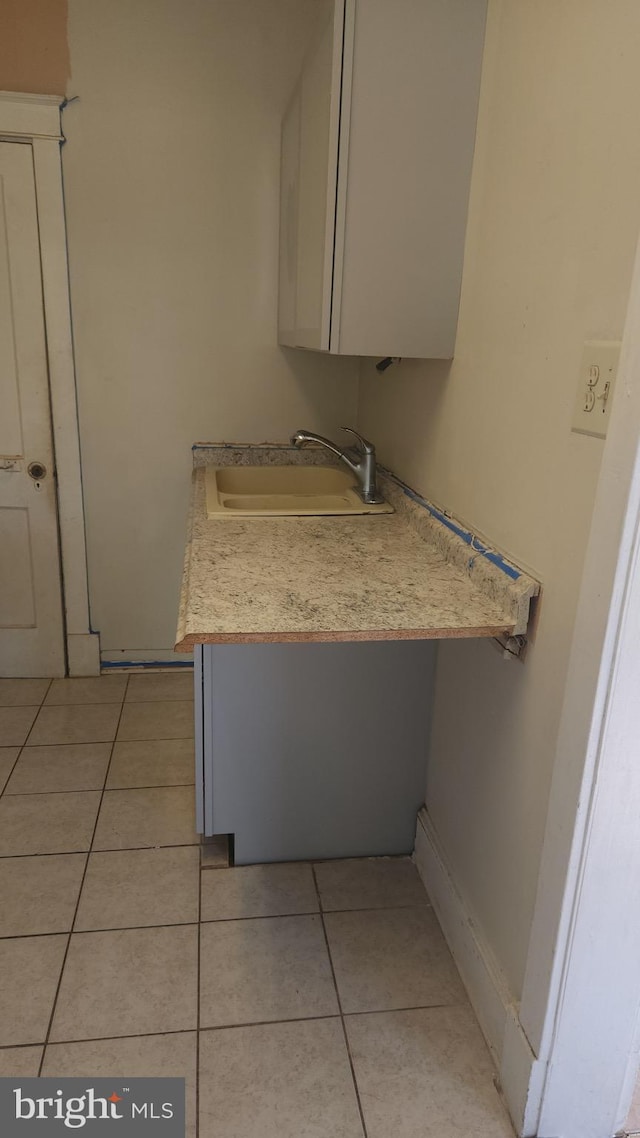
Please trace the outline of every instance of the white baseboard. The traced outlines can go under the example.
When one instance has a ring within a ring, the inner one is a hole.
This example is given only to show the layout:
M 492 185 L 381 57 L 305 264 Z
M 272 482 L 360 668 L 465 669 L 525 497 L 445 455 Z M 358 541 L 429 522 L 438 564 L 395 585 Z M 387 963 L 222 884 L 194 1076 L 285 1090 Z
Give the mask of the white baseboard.
M 425 808 L 419 812 L 416 833 L 415 856 L 416 864 L 468 993 L 481 1027 L 498 1066 L 501 1059 L 508 1012 L 511 1002 L 509 991 L 490 950 L 483 940 L 457 890 Z
M 535 1134 L 534 1114 L 536 1119 L 544 1065 L 536 1060 L 519 1022 L 517 1008 L 500 969 L 458 890 L 425 807 L 418 815 L 414 856 L 417 867 L 461 976 L 470 1000 L 497 1067 L 502 1092 L 518 1133 L 522 1135 Z
M 512 1006 L 509 1010 L 506 1023 L 502 1058 L 500 1069 L 500 1082 L 503 1095 L 518 1134 L 526 1138 L 534 1138 L 538 1133 L 538 1124 L 547 1063 L 536 1059 L 519 1021 L 516 1008 Z
M 87 676 L 100 676 L 100 642 L 99 633 L 85 633 L 71 634 L 67 635 L 67 650 L 69 675 L 78 677 Z

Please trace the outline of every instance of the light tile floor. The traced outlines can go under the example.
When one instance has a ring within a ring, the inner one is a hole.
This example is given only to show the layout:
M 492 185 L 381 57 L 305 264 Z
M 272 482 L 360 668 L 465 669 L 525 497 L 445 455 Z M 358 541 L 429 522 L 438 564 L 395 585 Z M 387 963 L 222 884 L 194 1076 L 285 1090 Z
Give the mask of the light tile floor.
M 513 1138 L 493 1081 L 490 1058 L 421 882 L 408 858 L 222 868 L 220 847 L 200 844 L 194 828 L 193 727 L 190 674 L 164 673 L 71 680 L 0 680 L 0 1075 L 178 1075 L 186 1077 L 189 1138 L 420 1138 Z

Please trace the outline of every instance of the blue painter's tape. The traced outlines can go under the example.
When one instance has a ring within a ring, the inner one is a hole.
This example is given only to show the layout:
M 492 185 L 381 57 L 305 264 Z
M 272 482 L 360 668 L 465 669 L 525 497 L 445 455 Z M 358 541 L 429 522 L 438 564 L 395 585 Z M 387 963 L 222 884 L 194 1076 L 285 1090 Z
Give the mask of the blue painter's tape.
M 192 444 L 192 452 L 202 449 L 208 450 L 213 449 L 252 450 L 258 450 L 262 449 L 284 451 L 298 451 L 298 448 L 288 444 L 263 442 L 265 443 L 214 443 Z
M 101 661 L 101 669 L 136 668 L 193 668 L 193 662 L 188 660 L 182 661 L 147 661 L 125 660 L 123 661 Z
M 391 475 L 407 497 L 426 510 L 433 517 L 471 547 L 474 552 L 483 556 L 513 580 L 519 579 L 521 573 L 506 561 L 502 556 L 481 543 L 479 539 L 470 531 L 463 528 L 442 512 L 436 508 L 405 484 Z M 470 558 L 468 565 L 472 567 L 475 558 Z
M 505 561 L 498 553 L 486 550 L 483 555 L 500 569 L 513 580 L 518 580 L 521 574 Z

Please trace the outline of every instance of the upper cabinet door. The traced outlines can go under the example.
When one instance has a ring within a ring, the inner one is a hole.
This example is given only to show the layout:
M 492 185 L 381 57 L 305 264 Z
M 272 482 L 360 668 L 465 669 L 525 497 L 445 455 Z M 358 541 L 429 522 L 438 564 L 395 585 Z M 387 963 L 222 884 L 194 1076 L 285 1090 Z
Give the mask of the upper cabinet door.
M 450 358 L 454 351 L 483 48 L 487 0 L 323 0 L 322 16 L 283 127 L 280 301 L 280 343 L 346 355 Z
M 282 142 L 281 228 L 280 239 L 280 343 L 325 351 L 329 349 L 335 224 L 344 14 L 344 0 L 323 0 L 316 32 L 305 60 L 303 71 L 283 123 Z

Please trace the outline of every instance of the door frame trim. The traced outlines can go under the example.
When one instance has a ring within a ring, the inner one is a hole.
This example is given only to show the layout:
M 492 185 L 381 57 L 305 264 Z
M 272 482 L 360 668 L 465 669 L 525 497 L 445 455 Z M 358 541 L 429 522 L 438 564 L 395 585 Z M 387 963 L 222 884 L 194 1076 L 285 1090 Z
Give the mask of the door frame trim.
M 546 1068 L 545 1080 L 529 1098 L 530 1131 L 544 1137 L 579 1133 L 586 1138 L 617 1132 L 624 1124 L 638 1067 L 640 1040 L 640 923 L 635 919 L 640 903 L 640 764 L 637 757 L 640 734 L 640 645 L 640 243 L 636 253 L 618 372 L 618 386 L 605 445 L 581 587 L 563 707 L 520 1013 L 522 1028 Z
M 99 635 L 91 630 L 90 621 L 85 526 L 77 402 L 70 302 L 66 232 L 60 147 L 64 140 L 61 131 L 60 114 L 65 102 L 64 97 L 6 92 L 0 92 L 0 136 L 4 141 L 28 142 L 32 147 L 39 233 L 53 441 L 56 467 L 58 520 L 60 536 L 62 575 L 61 584 L 65 617 L 67 662 L 69 675 L 98 675 L 100 671 Z

